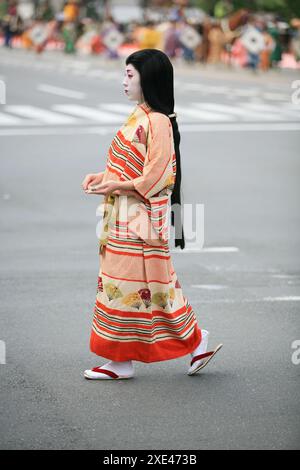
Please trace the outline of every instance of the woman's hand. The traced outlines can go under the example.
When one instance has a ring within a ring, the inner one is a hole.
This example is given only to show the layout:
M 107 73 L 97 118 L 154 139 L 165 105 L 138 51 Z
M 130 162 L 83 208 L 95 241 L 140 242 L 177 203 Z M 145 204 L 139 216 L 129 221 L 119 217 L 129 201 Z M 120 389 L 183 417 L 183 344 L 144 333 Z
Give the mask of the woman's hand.
M 104 172 L 99 172 L 101 173 L 93 174 L 87 174 L 82 182 L 81 187 L 82 185 L 82 189 L 86 191 L 87 190 L 89 185 L 93 185 L 100 184 L 102 181 L 104 174 Z
M 85 178 L 82 184 L 83 188 L 87 194 L 106 194 L 111 193 L 119 196 L 124 195 L 128 196 L 132 196 L 141 201 L 145 201 L 145 198 L 139 194 L 136 190 L 127 190 L 122 188 L 122 183 L 117 181 L 110 180 L 105 183 L 102 186 L 101 183 L 104 173 L 100 173 L 98 174 L 88 174 Z M 90 186 L 95 185 L 100 186 L 94 189 Z
M 109 180 L 101 184 L 96 188 L 93 189 L 90 184 L 86 191 L 87 194 L 99 194 L 106 195 L 114 192 L 114 191 L 119 189 L 120 185 L 119 181 Z

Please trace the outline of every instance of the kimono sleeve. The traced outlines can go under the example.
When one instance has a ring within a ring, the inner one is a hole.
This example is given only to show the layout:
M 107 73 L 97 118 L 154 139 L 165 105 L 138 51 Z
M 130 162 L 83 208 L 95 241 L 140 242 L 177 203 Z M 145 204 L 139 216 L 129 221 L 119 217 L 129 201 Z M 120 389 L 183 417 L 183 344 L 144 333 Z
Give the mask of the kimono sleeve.
M 152 113 L 149 125 L 149 136 L 147 154 L 143 170 L 143 174 L 133 180 L 135 190 L 139 192 L 145 199 L 144 207 L 147 211 L 150 224 L 149 231 L 152 234 L 150 239 L 144 240 L 150 244 L 162 243 L 168 241 L 169 232 L 168 228 L 169 206 L 169 201 L 175 178 L 173 162 L 173 156 L 174 150 L 172 128 L 169 118 L 161 113 Z M 147 223 L 144 222 L 146 227 Z
M 153 196 L 158 195 L 158 193 L 168 186 L 173 182 L 172 153 L 172 127 L 168 117 L 161 113 L 151 113 L 151 118 L 149 115 L 149 132 L 147 153 L 147 157 L 145 161 L 142 175 L 134 179 L 133 182 L 135 190 L 141 194 L 144 198 L 149 199 Z

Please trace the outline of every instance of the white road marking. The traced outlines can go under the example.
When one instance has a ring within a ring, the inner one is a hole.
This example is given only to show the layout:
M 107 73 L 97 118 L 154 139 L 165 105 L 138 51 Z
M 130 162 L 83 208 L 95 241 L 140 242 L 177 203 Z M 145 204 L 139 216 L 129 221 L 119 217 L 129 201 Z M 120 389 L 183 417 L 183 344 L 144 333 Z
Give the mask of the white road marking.
M 258 92 L 258 90 L 252 88 L 248 89 L 249 88 L 241 89 L 235 89 L 233 88 L 232 92 L 237 96 L 250 97 L 257 96 Z
M 280 101 L 283 101 L 289 98 L 289 95 L 282 93 L 269 92 L 265 92 L 262 94 L 265 99 Z
M 217 124 L 200 124 L 180 125 L 180 131 L 183 132 L 255 132 L 259 131 L 266 132 L 277 132 L 300 131 L 300 123 L 278 123 L 278 125 L 275 123 L 263 123 L 259 124 L 255 123 Z M 64 127 L 20 128 L 0 129 L 0 136 L 22 136 L 45 135 L 77 135 L 81 134 L 102 135 L 114 134 L 116 131 L 116 126 L 100 126 L 96 127 L 92 126 L 88 126 L 82 127 L 79 126 L 75 127 Z
M 14 117 L 4 113 L 0 113 L 0 125 L 7 125 L 11 126 L 14 125 L 19 125 L 23 123 L 24 122 L 20 119 L 16 117 Z
M 189 301 L 191 305 L 202 304 L 232 304 L 247 303 L 270 302 L 281 302 L 282 300 L 290 302 L 296 301 L 300 301 L 300 297 L 296 296 L 280 297 L 275 297 L 255 298 L 251 299 L 247 298 L 239 299 L 203 299 L 194 299 L 194 301 L 190 295 L 189 300 Z
M 52 108 L 56 111 L 62 112 L 68 114 L 74 115 L 81 118 L 85 118 L 103 123 L 120 123 L 120 116 L 105 111 L 101 111 L 91 107 L 69 104 L 71 105 L 54 105 Z
M 41 69 L 54 69 L 60 72 L 71 73 L 75 75 L 80 74 L 90 78 L 102 78 L 105 80 L 110 80 L 114 79 L 119 81 L 122 75 L 119 70 L 107 70 L 104 68 L 93 68 L 93 64 L 82 60 L 75 60 L 65 59 L 64 63 L 40 62 L 36 62 L 35 58 L 29 57 L 21 61 L 17 58 L 11 57 L 3 57 L 1 65 L 7 65 L 19 67 L 23 67 Z M 249 97 L 260 96 L 265 99 L 277 102 L 281 101 L 285 101 L 289 99 L 290 95 L 279 90 L 284 88 L 267 83 L 266 87 L 274 89 L 269 91 L 257 87 L 245 88 L 239 88 L 232 86 L 216 85 L 212 85 L 196 82 L 189 82 L 187 77 L 184 78 L 180 77 L 180 79 L 175 79 L 175 86 L 178 87 L 178 92 L 189 90 L 196 91 L 203 94 L 221 94 L 232 97 L 240 96 Z M 101 62 L 101 67 L 106 67 Z
M 300 107 L 292 105 L 286 106 L 271 105 L 262 103 L 239 103 L 235 106 L 226 104 L 207 102 L 196 102 L 185 108 L 181 106 L 175 107 L 180 125 L 180 129 L 186 132 L 232 131 L 297 130 L 300 120 Z M 52 111 L 34 106 L 24 105 L 17 105 L 3 106 L 0 118 L 0 126 L 31 126 L 56 125 L 61 124 L 88 125 L 95 121 L 105 125 L 116 124 L 121 126 L 124 120 L 134 110 L 134 104 L 116 103 L 98 103 L 96 107 L 92 107 L 75 104 L 60 104 L 52 106 Z M 70 92 L 70 98 L 73 91 L 54 87 L 46 90 L 60 93 Z M 5 111 L 23 117 L 23 121 L 5 113 Z M 82 98 L 84 94 L 77 96 Z M 275 120 L 275 127 L 272 126 Z M 272 122 L 264 123 L 268 120 Z
M 287 116 L 291 118 L 296 118 L 300 119 L 300 109 L 298 110 L 291 109 L 287 108 L 283 108 L 282 106 L 279 106 L 262 103 L 248 103 L 245 102 L 240 104 L 245 108 L 256 111 L 264 113 L 266 111 L 268 112 L 279 113 L 283 116 Z
M 258 109 L 254 111 L 250 109 L 243 108 L 241 105 L 237 106 L 233 106 L 213 103 L 207 103 L 195 103 L 193 104 L 201 109 L 208 110 L 212 112 L 218 112 L 229 113 L 240 117 L 246 120 L 254 120 L 258 121 L 265 120 L 283 120 L 283 118 L 279 115 L 262 112 Z
M 262 299 L 265 301 L 272 301 L 270 302 L 279 301 L 300 301 L 300 296 L 283 296 L 281 297 L 266 297 Z
M 286 103 L 281 103 L 280 108 L 281 109 L 285 111 L 287 110 L 295 112 L 299 117 L 300 115 L 300 104 L 298 105 L 292 103 L 284 102 Z
M 299 277 L 299 275 L 293 274 L 272 274 L 271 277 L 282 279 L 297 278 Z
M 224 285 L 218 285 L 198 284 L 194 284 L 189 287 L 196 288 L 198 288 L 210 290 L 220 290 L 228 288 L 228 286 Z
M 109 127 L 105 126 L 106 127 L 51 127 L 35 128 L 31 127 L 23 128 L 0 129 L 0 136 L 8 136 L 6 137 L 15 136 L 35 136 L 62 135 L 77 135 L 88 134 L 103 135 L 112 134 L 116 131 L 116 127 Z
M 24 105 L 9 105 L 4 109 L 7 111 L 14 114 L 20 115 L 27 118 L 40 121 L 47 124 L 70 124 L 78 122 L 78 120 L 72 117 L 60 115 L 51 111 L 40 108 L 34 106 Z
M 180 129 L 186 132 L 203 132 L 216 131 L 220 132 L 249 131 L 281 131 L 299 130 L 299 122 L 287 122 L 287 120 L 294 120 L 300 117 L 299 107 L 293 105 L 285 106 L 279 106 L 260 103 L 240 103 L 236 106 L 207 102 L 199 102 L 192 105 L 199 109 L 186 109 L 180 106 L 175 109 L 179 113 Z M 134 106 L 121 103 L 100 103 L 97 108 L 90 107 L 73 104 L 54 105 L 52 108 L 55 112 L 37 107 L 24 105 L 12 105 L 3 107 L 4 111 L 24 117 L 24 121 L 5 113 L 0 114 L 0 125 L 7 126 L 26 126 L 56 124 L 89 124 L 89 121 L 96 121 L 102 124 L 122 124 L 122 120 L 133 111 Z M 81 131 L 85 133 L 97 133 L 104 134 L 111 131 L 93 127 Z M 187 116 L 191 119 L 203 119 L 211 122 L 187 123 Z M 253 122 L 253 118 L 263 121 L 263 119 L 269 119 L 272 115 L 272 121 L 281 121 L 274 123 Z M 212 120 L 222 122 L 211 123 Z M 65 133 L 70 134 L 70 128 Z M 247 117 L 251 121 L 246 123 Z
M 200 83 L 190 82 L 184 82 L 175 84 L 179 86 L 179 91 L 183 90 L 184 91 L 198 91 L 204 94 L 210 93 L 215 94 L 225 94 L 230 93 L 232 89 L 226 86 L 218 85 L 208 85 Z
M 203 253 L 226 253 L 237 252 L 240 250 L 236 247 L 229 247 L 231 246 L 225 247 L 203 247 L 205 248 L 197 247 L 192 247 L 186 246 L 183 250 L 180 248 L 176 248 L 170 251 L 177 253 L 193 252 L 194 253 L 198 252 Z
M 58 87 L 50 85 L 45 84 L 41 84 L 36 88 L 40 91 L 60 96 L 77 99 L 84 99 L 86 98 L 86 94 L 82 92 L 72 90 Z
M 134 107 L 134 106 L 129 105 L 125 104 L 113 103 L 103 103 L 98 106 L 109 111 L 119 113 L 126 116 L 130 114 L 133 111 Z
M 234 121 L 235 117 L 230 115 L 220 114 L 214 111 L 213 112 L 207 111 L 204 109 L 202 110 L 187 108 L 180 106 L 176 106 L 174 111 L 178 113 L 178 121 L 180 120 L 181 116 L 183 116 L 199 120 L 212 121 Z
M 182 124 L 180 127 L 180 131 L 187 132 L 227 132 L 264 131 L 300 131 L 300 123 L 289 122 L 271 123 L 266 122 L 258 123 L 253 123 L 241 122 L 239 123 L 232 123 L 224 124 L 220 123 L 210 124 Z

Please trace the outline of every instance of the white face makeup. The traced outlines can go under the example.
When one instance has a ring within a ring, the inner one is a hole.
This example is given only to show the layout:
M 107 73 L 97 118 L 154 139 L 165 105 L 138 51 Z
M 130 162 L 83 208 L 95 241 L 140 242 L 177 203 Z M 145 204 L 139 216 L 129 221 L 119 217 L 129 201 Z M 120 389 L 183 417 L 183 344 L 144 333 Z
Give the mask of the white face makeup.
M 142 90 L 140 84 L 140 75 L 138 71 L 134 68 L 132 64 L 127 64 L 125 70 L 123 83 L 125 95 L 127 96 L 130 101 L 137 101 L 140 105 L 144 100 L 142 93 Z

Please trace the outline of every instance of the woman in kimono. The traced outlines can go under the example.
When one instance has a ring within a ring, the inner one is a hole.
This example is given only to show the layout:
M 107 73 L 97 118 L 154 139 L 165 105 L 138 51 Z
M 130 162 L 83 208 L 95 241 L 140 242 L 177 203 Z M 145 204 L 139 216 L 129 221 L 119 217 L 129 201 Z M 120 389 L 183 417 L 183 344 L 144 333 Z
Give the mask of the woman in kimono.
M 193 375 L 203 368 L 221 347 L 221 343 L 214 351 L 207 352 L 208 331 L 199 328 L 194 311 L 183 293 L 170 256 L 169 243 L 169 220 L 170 198 L 172 203 L 171 222 L 174 226 L 176 211 L 175 246 L 185 247 L 180 210 L 180 197 L 181 170 L 179 147 L 180 137 L 174 109 L 173 67 L 166 54 L 156 49 L 144 49 L 127 56 L 123 87 L 128 99 L 137 103 L 133 110 L 115 136 L 108 151 L 105 171 L 95 174 L 87 174 L 82 183 L 82 188 L 88 194 L 104 195 L 100 208 L 103 212 L 102 232 L 99 238 L 99 250 L 100 264 L 98 284 L 90 340 L 90 350 L 97 355 L 109 359 L 109 363 L 83 371 L 86 379 L 121 379 L 134 377 L 134 360 L 148 363 L 173 359 L 190 354 L 191 358 L 187 374 Z

